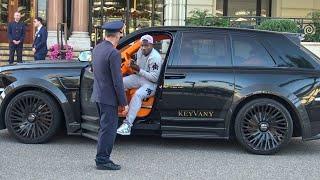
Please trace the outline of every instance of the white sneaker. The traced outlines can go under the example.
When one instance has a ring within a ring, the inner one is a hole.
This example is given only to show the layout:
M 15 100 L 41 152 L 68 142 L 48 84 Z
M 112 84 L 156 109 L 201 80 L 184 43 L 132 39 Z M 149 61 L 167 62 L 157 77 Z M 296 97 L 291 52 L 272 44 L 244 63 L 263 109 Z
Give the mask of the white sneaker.
M 126 123 L 123 123 L 117 130 L 117 134 L 124 135 L 130 135 L 131 133 L 131 126 Z

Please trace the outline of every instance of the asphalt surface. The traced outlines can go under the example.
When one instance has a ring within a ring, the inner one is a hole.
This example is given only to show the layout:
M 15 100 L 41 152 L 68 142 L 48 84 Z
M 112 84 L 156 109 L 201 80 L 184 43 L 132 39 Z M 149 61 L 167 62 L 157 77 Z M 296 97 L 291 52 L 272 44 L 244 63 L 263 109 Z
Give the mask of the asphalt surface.
M 172 139 L 163 139 L 156 137 L 121 137 L 117 139 L 113 152 L 112 159 L 123 166 L 121 171 L 100 171 L 95 169 L 94 162 L 96 143 L 95 141 L 80 137 L 61 135 L 57 136 L 47 144 L 40 144 L 34 145 L 18 143 L 5 129 L 0 132 L 0 179 L 73 179 L 140 179 L 246 179 L 320 179 L 320 140 L 305 142 L 300 139 L 293 139 L 287 147 L 275 155 L 269 156 L 253 155 L 246 152 L 236 142 L 224 141 L 200 140 Z

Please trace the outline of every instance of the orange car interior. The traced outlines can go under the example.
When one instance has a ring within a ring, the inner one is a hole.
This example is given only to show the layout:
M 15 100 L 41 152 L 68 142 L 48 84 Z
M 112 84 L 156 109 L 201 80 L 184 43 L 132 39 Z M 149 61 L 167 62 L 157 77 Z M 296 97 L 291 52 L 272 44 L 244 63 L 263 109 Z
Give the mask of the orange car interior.
M 121 50 L 121 56 L 124 61 L 122 62 L 121 67 L 122 75 L 124 76 L 129 75 L 134 73 L 130 67 L 130 62 L 132 58 L 133 55 L 137 53 L 141 45 L 141 40 L 137 40 L 125 47 Z M 146 99 L 142 102 L 142 106 L 140 110 L 137 115 L 138 118 L 140 118 L 148 116 L 151 112 L 153 104 L 154 104 L 155 98 L 154 96 L 153 96 Z M 165 39 L 172 39 L 167 35 L 154 35 L 153 38 L 154 38 L 154 42 L 158 42 Z M 126 95 L 129 104 L 131 99 L 135 93 L 137 89 L 130 89 L 126 91 Z M 125 116 L 119 113 L 119 117 L 123 117 Z

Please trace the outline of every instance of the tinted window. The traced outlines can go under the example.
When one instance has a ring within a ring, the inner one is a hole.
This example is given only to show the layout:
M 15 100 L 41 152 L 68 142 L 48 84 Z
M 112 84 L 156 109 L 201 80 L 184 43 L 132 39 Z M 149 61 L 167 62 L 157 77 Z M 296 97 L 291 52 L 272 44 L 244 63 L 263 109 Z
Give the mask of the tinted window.
M 275 66 L 275 63 L 272 58 L 264 47 L 257 39 L 253 37 L 249 37 L 241 36 L 234 35 L 232 38 L 233 48 L 233 54 L 234 62 L 235 66 L 256 66 L 267 67 L 271 67 Z
M 178 61 L 174 65 L 185 66 L 231 66 L 231 60 L 228 52 L 227 43 L 227 35 L 216 33 L 200 33 L 202 34 L 196 33 L 183 33 L 182 38 L 180 53 L 177 59 Z
M 289 67 L 302 68 L 313 69 L 314 67 L 312 63 L 316 63 L 305 53 L 304 52 L 304 48 L 298 46 L 293 43 L 287 38 L 283 36 L 277 35 L 271 35 L 264 39 L 264 40 L 268 43 L 272 50 L 276 53 L 274 57 L 278 66 L 281 67 Z

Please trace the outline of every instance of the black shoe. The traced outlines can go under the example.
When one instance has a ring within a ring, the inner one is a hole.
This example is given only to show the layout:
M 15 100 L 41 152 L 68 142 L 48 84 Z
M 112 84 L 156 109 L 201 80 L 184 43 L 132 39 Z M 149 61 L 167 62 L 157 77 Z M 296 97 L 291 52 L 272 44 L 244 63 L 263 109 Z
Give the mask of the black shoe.
M 104 163 L 97 163 L 96 161 L 96 168 L 99 170 L 120 170 L 121 168 L 121 166 L 116 164 L 111 161 L 110 162 Z

